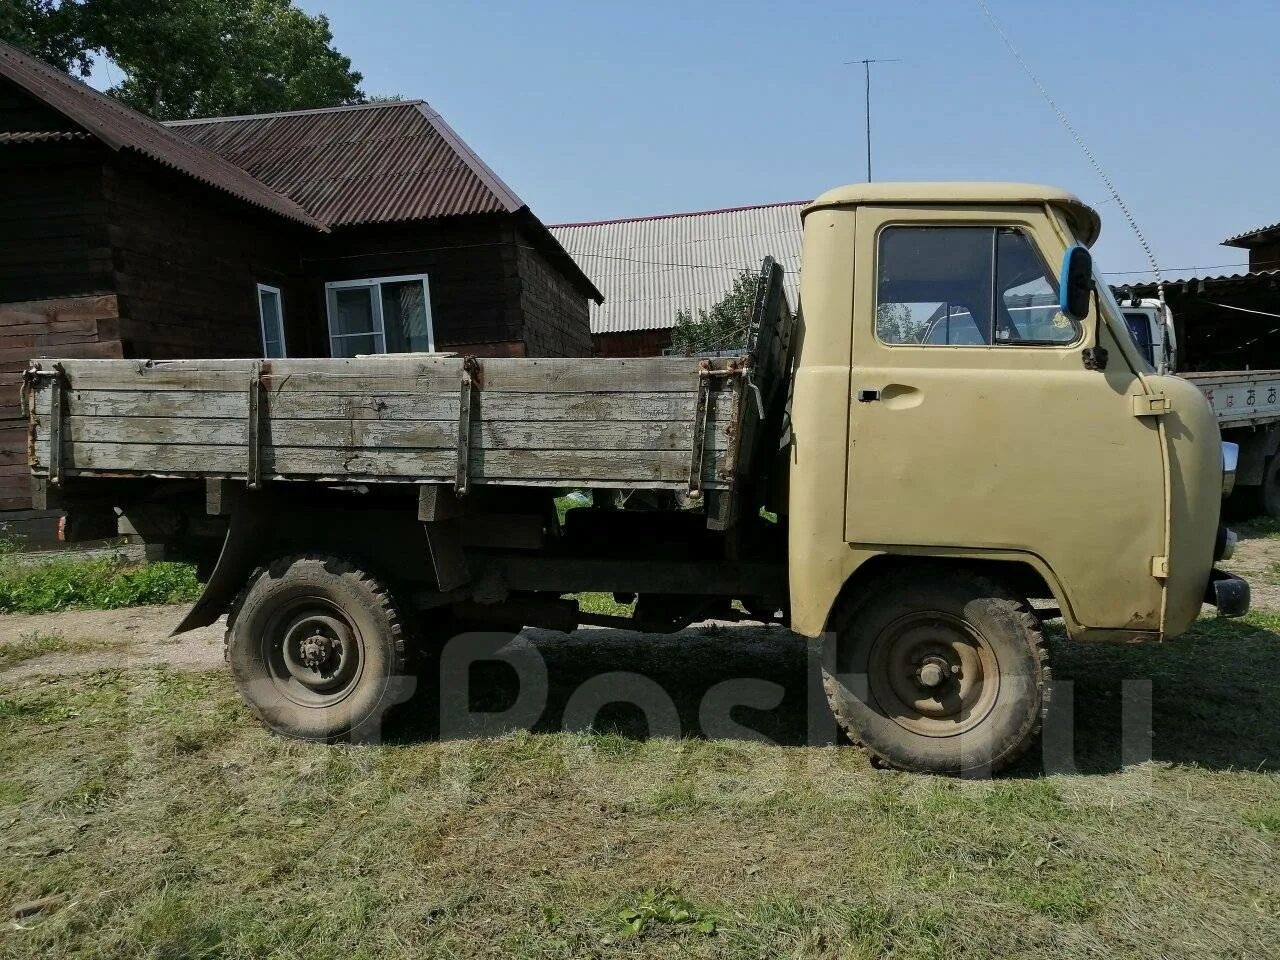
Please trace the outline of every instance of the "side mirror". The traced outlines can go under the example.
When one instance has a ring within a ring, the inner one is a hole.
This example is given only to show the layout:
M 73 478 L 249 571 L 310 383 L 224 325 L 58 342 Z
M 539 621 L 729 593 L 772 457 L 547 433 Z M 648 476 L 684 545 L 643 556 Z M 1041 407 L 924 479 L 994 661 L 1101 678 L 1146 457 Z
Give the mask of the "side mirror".
M 1088 249 L 1078 243 L 1067 250 L 1063 258 L 1059 282 L 1059 306 L 1062 313 L 1073 321 L 1080 322 L 1087 316 L 1093 287 L 1093 277 L 1092 258 Z

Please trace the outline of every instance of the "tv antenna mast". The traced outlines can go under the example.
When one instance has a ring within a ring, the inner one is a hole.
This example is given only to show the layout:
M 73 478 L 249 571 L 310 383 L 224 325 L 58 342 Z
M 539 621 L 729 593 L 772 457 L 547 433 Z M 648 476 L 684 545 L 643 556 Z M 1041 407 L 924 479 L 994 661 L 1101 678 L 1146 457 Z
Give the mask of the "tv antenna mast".
M 857 60 L 845 61 L 847 65 L 861 63 L 864 67 L 865 100 L 866 139 L 867 183 L 872 181 L 872 149 L 871 126 L 871 64 L 901 62 L 901 58 L 864 58 Z

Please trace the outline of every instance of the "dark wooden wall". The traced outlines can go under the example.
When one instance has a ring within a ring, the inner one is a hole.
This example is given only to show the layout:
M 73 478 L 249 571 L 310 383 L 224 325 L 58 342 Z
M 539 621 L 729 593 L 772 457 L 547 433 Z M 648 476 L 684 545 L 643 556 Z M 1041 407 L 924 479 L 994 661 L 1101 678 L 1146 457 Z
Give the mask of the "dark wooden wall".
M 436 349 L 453 351 L 466 346 L 510 344 L 520 340 L 519 282 L 512 228 L 500 217 L 460 217 L 424 223 L 337 228 L 330 236 L 313 236 L 302 259 L 303 278 L 286 309 L 286 324 L 298 331 L 299 356 L 329 356 L 324 283 L 335 281 L 427 274 Z
M 118 358 L 122 356 L 118 335 L 118 306 L 114 294 L 34 301 L 17 304 L 0 304 L 0 511 L 25 510 L 30 507 L 30 478 L 27 460 L 27 424 L 18 405 L 22 373 L 31 358 L 43 356 L 74 358 Z
M 0 212 L 0 303 L 24 301 L 112 291 L 113 282 L 105 203 L 102 194 L 102 161 L 95 143 L 75 142 L 67 143 L 0 143 L 0 183 L 4 184 Z
M 592 335 L 593 355 L 605 357 L 637 357 L 660 356 L 671 344 L 671 329 L 655 329 L 597 334 Z
M 520 307 L 523 325 L 522 334 L 529 356 L 566 357 L 586 357 L 591 355 L 592 347 L 589 325 L 587 299 L 563 273 L 552 267 L 544 256 L 521 238 L 517 259 L 520 281 Z
M 115 284 L 120 300 L 122 341 L 125 357 L 164 358 L 260 357 L 262 351 L 257 283 L 286 288 L 299 269 L 299 248 L 308 232 L 235 201 L 199 183 L 125 155 L 114 158 L 104 171 L 104 194 L 107 210 Z

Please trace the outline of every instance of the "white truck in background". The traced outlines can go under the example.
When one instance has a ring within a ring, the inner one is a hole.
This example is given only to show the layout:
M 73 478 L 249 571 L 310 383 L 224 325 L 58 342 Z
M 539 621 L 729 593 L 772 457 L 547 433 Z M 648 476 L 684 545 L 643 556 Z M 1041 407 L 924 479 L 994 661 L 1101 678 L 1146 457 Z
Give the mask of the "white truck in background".
M 1237 444 L 1239 449 L 1235 489 L 1231 498 L 1232 507 L 1239 513 L 1257 513 L 1280 518 L 1280 370 L 1191 372 L 1178 372 L 1178 354 L 1172 314 L 1167 306 L 1154 298 L 1121 300 L 1120 306 L 1133 340 L 1155 369 L 1162 373 L 1176 373 L 1195 384 L 1208 399 L 1217 419 L 1223 440 Z

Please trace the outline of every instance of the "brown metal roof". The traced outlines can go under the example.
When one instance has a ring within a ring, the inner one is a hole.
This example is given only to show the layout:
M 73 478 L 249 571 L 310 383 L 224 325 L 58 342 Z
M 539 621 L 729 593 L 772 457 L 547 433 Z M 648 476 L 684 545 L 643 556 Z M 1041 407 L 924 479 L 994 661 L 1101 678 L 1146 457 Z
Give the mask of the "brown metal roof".
M 326 233 L 333 226 L 402 222 L 458 215 L 509 213 L 531 244 L 556 265 L 590 297 L 600 302 L 601 293 L 525 204 L 424 101 L 408 101 L 160 124 L 56 69 L 0 41 L 0 73 L 70 121 L 89 134 L 116 150 L 131 149 L 244 201 Z M 21 142 L 21 137 L 56 139 L 57 133 L 23 131 L 8 142 Z
M 587 296 L 599 302 L 604 299 L 593 283 L 529 208 L 425 101 L 412 100 L 280 113 L 171 122 L 170 129 L 243 168 L 332 227 L 407 222 L 442 217 L 487 214 L 511 214 L 532 245 L 570 277 Z
M 180 135 L 217 153 L 307 209 L 313 216 L 333 226 L 406 221 L 454 215 L 515 212 L 526 205 L 426 103 L 418 100 L 286 113 L 175 122 L 168 125 Z
M 0 144 L 7 143 L 24 143 L 84 140 L 92 139 L 87 132 L 80 131 L 37 130 L 35 131 L 0 131 Z
M 1272 235 L 1280 233 L 1280 221 L 1232 236 L 1222 241 L 1222 245 L 1247 248 L 1273 239 Z
M 0 75 L 7 78 L 115 150 L 133 150 L 206 184 L 263 209 L 322 231 L 328 228 L 293 201 L 275 192 L 243 170 L 214 153 L 175 134 L 156 122 L 40 60 L 28 56 L 8 44 L 0 42 Z

